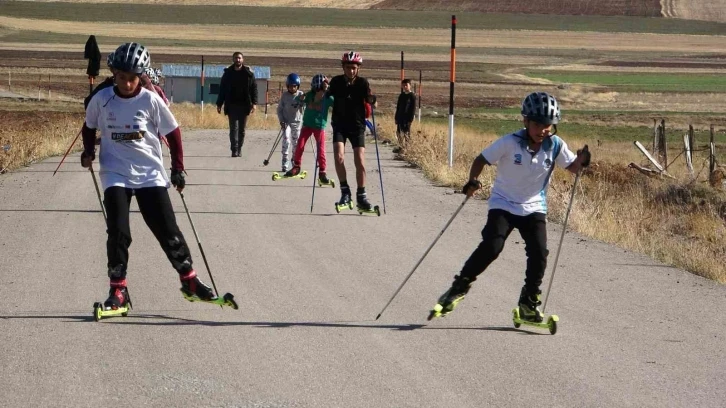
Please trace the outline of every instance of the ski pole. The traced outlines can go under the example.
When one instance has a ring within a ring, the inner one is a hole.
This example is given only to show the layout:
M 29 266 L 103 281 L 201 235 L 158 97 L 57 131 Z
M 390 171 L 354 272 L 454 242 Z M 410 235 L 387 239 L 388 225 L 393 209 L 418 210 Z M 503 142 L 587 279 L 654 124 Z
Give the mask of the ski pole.
M 318 163 L 318 159 L 316 150 L 314 146 L 314 144 L 311 139 L 311 144 L 313 152 L 313 156 L 315 157 L 315 164 L 313 176 L 313 186 L 312 191 L 311 206 L 310 210 L 311 214 L 313 212 L 314 200 L 315 192 L 317 181 Z
M 191 226 L 201 254 L 207 270 L 216 295 L 218 298 L 218 293 L 217 288 L 215 283 L 210 269 L 200 240 L 196 230 L 189 211 L 183 193 L 179 192 L 182 201 Z
M 376 126 L 375 117 L 375 109 L 372 105 L 371 114 L 373 127 L 373 131 L 376 149 L 376 153 L 379 172 L 379 176 L 381 189 L 382 199 L 384 214 L 386 214 L 386 209 L 384 189 L 383 184 L 382 171 L 380 162 L 380 158 L 378 146 L 377 130 Z
M 89 170 L 92 176 L 92 177 L 99 202 L 99 203 L 101 207 L 104 218 L 107 222 L 107 217 L 105 209 L 103 202 L 101 198 L 101 195 L 96 176 L 92 166 L 89 166 Z
M 53 176 L 54 176 L 61 166 L 66 158 L 70 151 L 73 147 L 80 136 L 82 131 L 80 129 L 77 135 L 65 153 L 62 159 L 59 163 L 53 174 Z
M 263 161 L 263 165 L 266 166 L 269 164 L 269 161 L 274 151 L 277 147 L 282 137 L 284 131 L 285 133 L 286 131 L 287 126 L 284 127 L 281 127 L 280 131 L 272 147 L 268 156 L 268 158 Z
M 576 176 L 573 185 L 570 199 L 566 213 L 559 242 L 558 247 L 554 261 L 553 269 L 547 291 L 543 305 L 542 311 L 543 315 L 545 313 L 548 299 L 551 289 L 557 267 L 557 265 L 567 225 L 574 198 L 576 192 L 576 188 L 581 175 L 582 169 L 576 173 Z
M 376 318 L 377 321 L 386 309 L 391 303 L 419 266 L 424 260 L 428 254 L 432 249 L 457 216 L 467 202 L 469 198 L 468 195 L 459 206 L 444 227 L 437 236 L 414 267 L 395 292 L 391 298 L 381 311 Z

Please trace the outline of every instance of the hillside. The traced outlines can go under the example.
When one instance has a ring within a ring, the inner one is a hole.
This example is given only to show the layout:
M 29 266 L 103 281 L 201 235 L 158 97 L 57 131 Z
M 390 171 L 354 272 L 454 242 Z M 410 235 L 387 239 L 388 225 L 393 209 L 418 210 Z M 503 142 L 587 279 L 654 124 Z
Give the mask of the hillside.
M 726 22 L 726 0 L 553 0 L 541 1 L 519 0 L 488 0 L 484 1 L 468 0 L 248 0 L 126 0 L 122 3 L 147 4 L 201 5 L 238 5 L 251 6 L 356 9 L 425 10 L 433 10 L 459 12 L 511 13 L 532 14 L 655 17 L 660 17 L 695 20 Z M 62 0 L 71 3 L 118 3 L 122 0 Z M 57 2 L 57 0 L 29 0 L 37 2 Z
M 556 0 L 540 1 L 518 0 L 490 0 L 484 1 L 462 0 L 382 0 L 370 8 L 384 9 L 423 10 L 471 11 L 477 12 L 570 15 L 634 16 L 635 17 L 660 17 L 721 22 L 726 22 L 726 0 L 569 0 Z
M 376 4 L 371 8 L 411 10 L 434 10 L 467 11 L 494 13 L 552 14 L 559 15 L 590 15 L 656 17 L 661 17 L 661 6 L 659 0 L 556 0 L 540 1 L 518 0 L 490 0 L 484 1 L 460 0 L 456 1 L 444 0 L 384 0 Z

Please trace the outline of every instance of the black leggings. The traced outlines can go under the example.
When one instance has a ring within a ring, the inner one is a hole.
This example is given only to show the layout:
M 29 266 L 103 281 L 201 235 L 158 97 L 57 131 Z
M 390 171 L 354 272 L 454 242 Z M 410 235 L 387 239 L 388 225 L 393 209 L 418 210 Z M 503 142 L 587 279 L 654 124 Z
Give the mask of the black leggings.
M 548 252 L 547 248 L 546 215 L 541 213 L 535 213 L 525 216 L 517 216 L 503 210 L 493 209 L 488 212 L 487 222 L 482 232 L 483 240 L 467 260 L 461 272 L 461 276 L 474 279 L 486 269 L 499 255 L 503 249 L 506 240 L 514 228 L 518 229 L 525 243 L 525 250 L 527 258 L 527 264 L 525 284 L 528 293 L 535 293 L 539 290 L 546 268 Z
M 128 188 L 118 187 L 109 187 L 104 192 L 104 204 L 107 214 L 107 226 L 108 230 L 107 251 L 109 276 L 116 279 L 121 279 L 126 276 L 129 254 L 128 250 L 132 241 L 129 220 L 129 208 L 132 195 L 136 197 L 139 208 L 145 222 L 160 244 L 175 270 L 181 274 L 187 273 L 192 270 L 192 261 L 189 248 L 177 224 L 168 192 L 165 187 L 152 187 L 133 190 Z

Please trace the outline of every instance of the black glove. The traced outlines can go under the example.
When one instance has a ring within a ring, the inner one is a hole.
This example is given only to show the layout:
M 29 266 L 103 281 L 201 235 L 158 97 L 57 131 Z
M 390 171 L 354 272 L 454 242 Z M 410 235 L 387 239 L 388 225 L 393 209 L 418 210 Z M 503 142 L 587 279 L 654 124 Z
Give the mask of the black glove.
M 481 183 L 477 180 L 470 180 L 467 184 L 463 186 L 462 191 L 462 193 L 468 196 L 469 196 L 482 187 Z
M 368 100 L 368 101 L 371 105 L 375 105 L 377 101 L 377 96 L 375 95 L 369 95 Z
M 82 167 L 87 168 L 89 168 L 94 160 L 95 160 L 95 151 L 88 151 L 84 150 L 81 155 L 81 163 Z
M 173 186 L 174 186 L 178 189 L 183 189 L 185 186 L 185 176 L 183 171 L 171 169 L 171 175 L 170 180 Z
M 582 155 L 584 156 L 584 160 L 582 162 L 581 166 L 584 167 L 588 167 L 590 163 L 591 159 L 591 154 L 589 151 L 588 145 L 584 145 L 583 149 L 578 150 L 577 152 L 578 158 L 581 154 Z

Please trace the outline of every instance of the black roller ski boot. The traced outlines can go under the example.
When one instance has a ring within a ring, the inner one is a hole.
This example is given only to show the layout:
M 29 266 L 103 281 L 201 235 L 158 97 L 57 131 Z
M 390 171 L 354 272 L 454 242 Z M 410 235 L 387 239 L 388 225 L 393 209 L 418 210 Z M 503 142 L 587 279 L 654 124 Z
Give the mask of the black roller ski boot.
M 295 165 L 288 171 L 282 174 L 275 172 L 273 173 L 272 180 L 275 181 L 282 179 L 293 178 L 305 179 L 307 175 L 307 171 L 301 170 L 300 166 Z
M 103 318 L 117 316 L 127 316 L 128 312 L 132 305 L 125 278 L 123 279 L 111 279 L 108 299 L 102 303 L 98 302 L 94 303 L 94 320 L 98 321 Z
M 335 189 L 335 181 L 332 179 L 328 178 L 326 173 L 324 172 L 320 172 L 319 174 L 318 181 L 318 185 L 321 187 L 326 186 L 330 186 Z
M 293 177 L 298 175 L 299 173 L 300 175 L 301 170 L 300 166 L 293 166 L 289 171 L 285 172 L 284 177 Z
M 340 213 L 340 211 L 347 208 L 352 210 L 353 206 L 351 192 L 349 186 L 345 185 L 341 185 L 341 197 L 339 201 L 335 203 L 337 213 Z
M 542 303 L 540 299 L 542 292 L 538 289 L 534 292 L 527 291 L 523 286 L 520 296 L 517 307 L 513 309 L 513 324 L 516 329 L 523 325 L 546 329 L 553 335 L 557 333 L 559 318 L 557 315 L 550 315 L 546 320 L 542 312 L 539 307 Z
M 542 303 L 540 299 L 541 297 L 541 291 L 539 290 L 533 293 L 528 292 L 526 288 L 523 286 L 518 303 L 519 313 L 520 319 L 531 322 L 540 323 L 544 320 L 544 316 L 539 307 Z
M 453 311 L 459 302 L 463 300 L 465 296 L 468 292 L 472 284 L 475 279 L 465 277 L 461 277 L 457 275 L 454 280 L 451 286 L 439 299 L 437 303 L 431 311 L 427 319 L 427 320 L 431 320 L 436 317 L 444 317 Z
M 370 214 L 375 214 L 380 216 L 380 210 L 378 206 L 374 206 L 368 201 L 366 192 L 362 191 L 357 193 L 356 200 L 356 206 L 359 214 L 369 213 Z
M 191 302 L 204 302 L 232 307 L 234 309 L 238 309 L 238 306 L 232 294 L 226 293 L 221 299 L 216 295 L 212 289 L 201 281 L 194 270 L 192 270 L 185 274 L 180 274 L 180 279 L 182 287 L 180 289 L 185 299 Z

